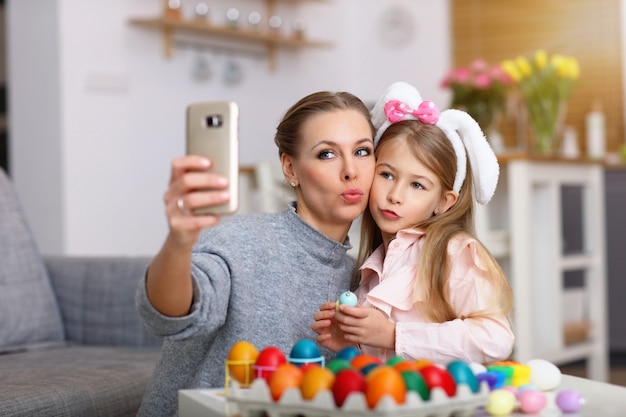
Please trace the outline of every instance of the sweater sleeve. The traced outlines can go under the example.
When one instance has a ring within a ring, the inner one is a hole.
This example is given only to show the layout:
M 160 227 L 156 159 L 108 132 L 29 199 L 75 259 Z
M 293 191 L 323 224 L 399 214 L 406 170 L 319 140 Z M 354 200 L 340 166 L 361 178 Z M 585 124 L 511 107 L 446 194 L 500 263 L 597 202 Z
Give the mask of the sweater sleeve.
M 148 299 L 144 277 L 137 288 L 136 299 L 137 310 L 146 330 L 154 335 L 176 340 L 185 339 L 192 336 L 214 332 L 225 322 L 227 314 L 231 284 L 230 271 L 223 258 L 215 254 L 193 252 L 192 258 L 193 302 L 189 314 L 179 317 L 173 317 L 164 315 L 154 308 Z

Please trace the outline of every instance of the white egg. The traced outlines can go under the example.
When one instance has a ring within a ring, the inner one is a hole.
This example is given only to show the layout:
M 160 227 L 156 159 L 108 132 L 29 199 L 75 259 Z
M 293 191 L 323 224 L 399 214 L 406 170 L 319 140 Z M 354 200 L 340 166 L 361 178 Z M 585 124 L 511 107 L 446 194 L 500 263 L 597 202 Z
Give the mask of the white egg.
M 468 365 L 474 374 L 475 375 L 477 375 L 487 371 L 487 368 L 483 365 L 479 363 L 473 362 Z
M 562 376 L 560 369 L 555 365 L 547 360 L 539 359 L 533 359 L 525 363 L 530 367 L 530 375 L 529 382 L 537 387 L 539 390 L 546 391 L 552 390 L 558 387 L 561 382 Z

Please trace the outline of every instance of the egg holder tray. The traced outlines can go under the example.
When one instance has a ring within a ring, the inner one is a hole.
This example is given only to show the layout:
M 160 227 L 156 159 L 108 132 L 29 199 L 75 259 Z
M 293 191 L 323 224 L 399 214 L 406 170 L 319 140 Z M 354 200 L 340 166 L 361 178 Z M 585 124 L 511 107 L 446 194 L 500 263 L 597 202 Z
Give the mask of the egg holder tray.
M 442 388 L 434 387 L 430 392 L 430 399 L 425 401 L 416 392 L 408 391 L 404 404 L 398 404 L 389 396 L 384 396 L 373 410 L 369 408 L 364 394 L 359 392 L 349 394 L 341 408 L 336 406 L 331 391 L 321 391 L 313 400 L 304 400 L 298 388 L 290 388 L 285 391 L 278 402 L 273 401 L 269 388 L 265 380 L 261 378 L 254 381 L 249 388 L 231 387 L 226 396 L 227 400 L 236 404 L 241 417 L 255 417 L 266 414 L 270 417 L 288 417 L 293 416 L 316 417 L 443 417 L 455 415 L 455 417 L 474 416 L 477 409 L 487 404 L 490 391 L 487 383 L 482 383 L 478 392 L 474 394 L 466 384 L 457 385 L 456 394 L 450 398 Z

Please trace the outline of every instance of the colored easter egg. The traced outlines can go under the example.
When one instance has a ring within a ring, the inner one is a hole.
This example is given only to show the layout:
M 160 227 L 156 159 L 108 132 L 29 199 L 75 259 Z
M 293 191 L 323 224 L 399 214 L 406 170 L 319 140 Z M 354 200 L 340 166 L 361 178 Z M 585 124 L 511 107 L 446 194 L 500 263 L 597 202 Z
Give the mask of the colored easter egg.
M 456 360 L 449 363 L 446 368 L 453 378 L 457 386 L 461 384 L 465 384 L 469 387 L 472 392 L 477 393 L 479 390 L 479 383 L 477 378 L 470 367 L 464 362 L 459 360 Z
M 429 400 L 430 396 L 430 391 L 424 379 L 420 373 L 416 371 L 409 370 L 405 370 L 400 372 L 405 384 L 406 390 L 416 392 L 424 401 Z
M 390 366 L 394 366 L 399 363 L 401 362 L 405 362 L 406 360 L 402 356 L 396 355 L 397 356 L 393 356 L 386 361 L 385 364 L 385 365 Z
M 228 370 L 231 376 L 241 384 L 245 386 L 249 385 L 254 378 L 253 366 L 258 358 L 259 353 L 255 346 L 246 341 L 238 341 L 232 346 L 228 356 L 227 363 Z
M 529 383 L 534 384 L 539 389 L 543 391 L 548 391 L 557 388 L 561 382 L 562 376 L 560 369 L 555 365 L 547 360 L 539 359 L 533 359 L 525 363 L 530 369 Z
M 375 356 L 366 354 L 361 354 L 354 357 L 350 362 L 353 367 L 359 370 L 366 366 L 374 363 L 379 365 L 383 364 L 382 360 Z
M 357 297 L 354 293 L 350 291 L 347 291 L 342 293 L 339 297 L 337 301 L 337 305 L 341 305 L 344 304 L 353 307 L 357 306 Z
M 436 387 L 442 388 L 446 394 L 450 397 L 454 396 L 456 392 L 456 384 L 451 374 L 447 370 L 434 365 L 427 365 L 420 369 L 420 372 L 430 390 Z
M 331 360 L 326 364 L 326 368 L 327 368 L 336 374 L 337 373 L 341 370 L 344 369 L 348 369 L 352 368 L 352 367 L 349 361 L 344 359 L 335 357 L 335 358 Z
M 284 392 L 286 390 L 290 388 L 296 388 L 300 387 L 303 377 L 302 369 L 295 365 L 290 363 L 286 363 L 278 366 L 272 375 L 269 383 L 270 393 L 274 401 L 278 401 Z
M 481 373 L 488 371 L 487 370 L 486 366 L 482 364 L 474 362 L 472 362 L 467 365 L 471 368 L 475 375 L 477 375 Z
M 310 369 L 315 368 L 321 368 L 321 365 L 318 363 L 309 362 L 299 366 L 303 374 L 309 371 Z
M 295 343 L 291 350 L 288 360 L 288 362 L 292 363 L 298 366 L 308 363 L 319 363 L 323 364 L 324 360 L 316 343 L 308 339 L 302 339 Z
M 256 377 L 265 379 L 268 384 L 271 376 L 279 365 L 287 362 L 285 355 L 278 347 L 270 346 L 263 349 L 259 354 L 253 367 Z
M 368 375 L 371 371 L 382 365 L 376 362 L 372 362 L 360 368 L 361 373 L 365 374 L 363 375 Z
M 502 416 L 509 415 L 514 409 L 516 404 L 516 400 L 515 395 L 510 392 L 506 390 L 495 390 L 490 393 L 488 399 L 487 406 L 486 404 L 485 409 L 490 415 L 497 416 Z
M 335 358 L 346 359 L 344 360 L 350 361 L 355 357 L 361 354 L 361 351 L 355 346 L 348 346 L 338 351 L 335 357 Z
M 567 413 L 573 413 L 578 411 L 582 405 L 584 401 L 580 393 L 576 390 L 571 389 L 567 389 L 561 391 L 557 393 L 555 400 L 558 407 L 562 412 Z
M 333 398 L 337 407 L 342 407 L 346 399 L 351 393 L 356 392 L 364 393 L 367 385 L 365 378 L 360 371 L 353 369 L 345 369 L 338 372 L 335 376 L 335 380 L 332 387 Z
M 433 362 L 429 360 L 425 359 L 417 359 L 419 360 L 415 360 L 414 362 L 418 369 L 420 369 L 424 367 L 429 365 L 433 365 Z
M 404 360 L 406 361 L 399 362 L 393 365 L 394 368 L 401 372 L 406 371 L 410 371 L 419 372 L 419 367 L 415 361 L 408 360 Z
M 389 396 L 394 400 L 396 404 L 403 404 L 406 396 L 406 388 L 403 377 L 397 370 L 392 367 L 386 366 L 379 366 L 368 374 L 366 378 L 367 385 L 365 393 L 367 405 L 370 409 L 374 409 L 383 396 Z
M 331 389 L 335 379 L 335 374 L 328 369 L 316 365 L 305 371 L 303 377 L 300 388 L 301 390 L 302 398 L 306 400 L 312 400 L 319 392 L 329 390 Z
M 517 398 L 522 412 L 528 414 L 535 414 L 540 412 L 546 405 L 547 401 L 546 396 L 542 391 L 529 389 L 525 389 L 520 392 Z

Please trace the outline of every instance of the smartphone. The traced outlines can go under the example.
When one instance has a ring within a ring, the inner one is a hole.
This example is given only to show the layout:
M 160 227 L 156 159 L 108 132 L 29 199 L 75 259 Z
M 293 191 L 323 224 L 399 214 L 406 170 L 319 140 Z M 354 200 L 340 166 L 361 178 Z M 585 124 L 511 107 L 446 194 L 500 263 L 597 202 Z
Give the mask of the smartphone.
M 228 178 L 230 199 L 227 203 L 220 205 L 194 210 L 194 214 L 227 214 L 234 213 L 238 207 L 239 146 L 238 137 L 238 124 L 239 112 L 238 105 L 231 101 L 218 101 L 214 102 L 191 103 L 187 108 L 186 115 L 186 153 L 205 156 L 213 162 L 210 170 Z

